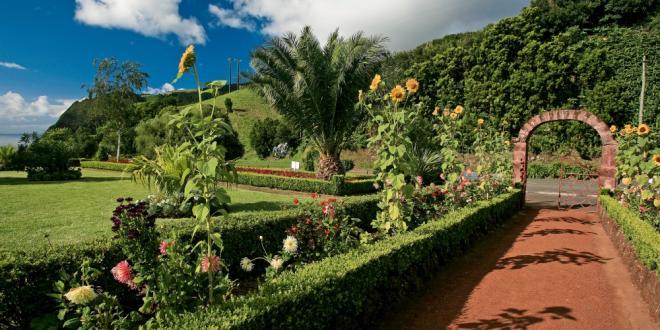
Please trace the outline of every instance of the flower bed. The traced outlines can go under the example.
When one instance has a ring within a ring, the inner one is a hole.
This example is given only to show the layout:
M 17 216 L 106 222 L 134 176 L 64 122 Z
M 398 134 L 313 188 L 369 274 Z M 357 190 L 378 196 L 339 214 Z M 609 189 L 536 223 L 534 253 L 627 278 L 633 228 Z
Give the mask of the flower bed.
M 649 223 L 643 220 L 634 212 L 620 204 L 617 200 L 610 196 L 606 195 L 600 195 L 600 201 L 601 205 L 606 214 L 618 224 L 634 248 L 638 257 L 645 266 L 660 276 L 660 233 Z
M 94 266 L 105 274 L 96 284 L 112 292 L 118 292 L 120 296 L 131 294 L 115 282 L 110 274 L 110 269 L 124 258 L 119 247 L 110 239 L 99 240 L 28 253 L 13 253 L 0 256 L 0 271 L 4 275 L 0 285 L 0 328 L 26 326 L 33 317 L 55 311 L 55 302 L 45 295 L 53 291 L 53 283 L 58 280 L 61 272 L 73 273 L 78 270 L 81 260 L 92 257 Z M 277 249 L 285 236 L 285 232 L 296 220 L 300 210 L 290 208 L 289 210 L 252 212 L 229 216 L 221 222 L 220 228 L 223 233 L 225 263 L 232 266 L 229 271 L 234 274 L 241 256 L 254 255 L 257 251 L 257 237 L 264 235 L 264 244 L 267 249 Z M 342 202 L 350 216 L 363 219 L 372 219 L 378 210 L 376 196 L 347 197 Z M 195 225 L 191 222 L 173 222 L 165 219 L 164 223 L 158 225 L 163 236 L 176 229 L 179 233 L 181 240 L 189 240 Z M 197 235 L 205 235 L 200 230 Z M 364 226 L 370 225 L 365 221 Z
M 446 215 L 437 221 L 432 221 L 413 230 L 370 245 L 362 246 L 347 253 L 311 264 L 295 272 L 287 272 L 275 280 L 264 284 L 256 293 L 231 300 L 205 310 L 183 314 L 168 326 L 174 329 L 215 327 L 224 329 L 233 328 L 263 329 L 359 327 L 359 319 L 366 319 L 390 304 L 430 270 L 438 267 L 440 261 L 445 260 L 460 253 L 480 236 L 506 220 L 520 208 L 520 191 L 515 191 Z
M 311 172 L 297 172 L 281 170 L 259 169 L 254 168 L 240 167 L 236 178 L 236 183 L 260 187 L 307 192 L 312 192 L 331 195 L 340 195 L 344 196 L 351 195 L 368 194 L 376 192 L 373 179 L 366 177 L 354 177 L 348 178 L 342 175 L 334 176 L 332 180 L 327 181 L 313 178 L 293 176 L 299 174 L 305 176 L 309 175 L 314 176 Z M 130 171 L 131 164 L 122 164 L 94 161 L 82 161 L 80 165 L 84 168 L 90 168 L 120 171 Z M 247 172 L 240 169 L 249 169 Z
M 239 172 L 260 174 L 282 176 L 286 177 L 301 178 L 316 179 L 316 175 L 312 172 L 302 171 L 294 171 L 283 169 L 258 168 L 253 167 L 236 167 L 236 170 Z

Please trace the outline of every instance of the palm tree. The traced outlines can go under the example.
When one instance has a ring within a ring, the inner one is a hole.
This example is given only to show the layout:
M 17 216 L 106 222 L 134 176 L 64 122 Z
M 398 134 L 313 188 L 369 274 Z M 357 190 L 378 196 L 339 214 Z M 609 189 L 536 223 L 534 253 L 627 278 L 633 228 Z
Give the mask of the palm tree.
M 359 88 L 368 86 L 380 63 L 388 55 L 383 45 L 386 39 L 382 37 L 364 37 L 362 33 L 357 33 L 346 39 L 339 37 L 337 30 L 330 35 L 325 46 L 321 46 L 309 27 L 304 27 L 299 37 L 291 33 L 272 39 L 263 46 L 253 51 L 251 64 L 256 72 L 245 75 L 253 81 L 258 91 L 297 131 L 301 131 L 321 154 L 317 168 L 317 177 L 327 179 L 338 173 L 344 173 L 339 155 L 363 117 L 354 106 L 357 100 Z

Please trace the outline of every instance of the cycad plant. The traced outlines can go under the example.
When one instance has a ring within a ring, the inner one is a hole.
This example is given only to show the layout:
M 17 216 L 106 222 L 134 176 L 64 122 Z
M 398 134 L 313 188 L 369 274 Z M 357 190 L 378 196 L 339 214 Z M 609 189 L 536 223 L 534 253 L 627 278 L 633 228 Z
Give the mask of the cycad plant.
M 348 38 L 340 37 L 337 31 L 330 35 L 325 45 L 322 46 L 309 27 L 305 27 L 299 36 L 288 34 L 281 37 L 275 37 L 252 53 L 252 66 L 255 72 L 246 76 L 254 82 L 258 90 L 285 119 L 289 123 L 295 127 L 294 131 L 301 131 L 320 154 L 316 177 L 327 179 L 338 173 L 343 173 L 340 155 L 356 127 L 364 117 L 354 107 L 359 88 L 367 85 L 387 53 L 383 45 L 385 39 L 381 37 L 364 37 L 362 33 L 357 33 Z
M 16 152 L 16 149 L 11 145 L 8 145 L 0 147 L 0 170 L 1 170 L 8 167 Z

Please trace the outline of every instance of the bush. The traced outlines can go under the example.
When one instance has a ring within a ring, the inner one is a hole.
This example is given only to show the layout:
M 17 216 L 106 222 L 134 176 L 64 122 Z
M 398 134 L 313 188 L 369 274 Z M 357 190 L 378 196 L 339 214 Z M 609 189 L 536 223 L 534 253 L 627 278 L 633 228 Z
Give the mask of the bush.
M 0 147 L 0 170 L 7 170 L 11 168 L 11 164 L 16 154 L 16 150 L 14 146 L 10 145 L 8 145 Z
M 316 163 L 318 162 L 320 155 L 318 151 L 316 150 L 308 150 L 303 156 L 302 162 L 303 166 L 303 169 L 306 171 L 314 172 L 315 170 Z
M 225 329 L 231 328 L 254 329 L 323 328 L 360 328 L 368 325 L 358 323 L 377 313 L 408 292 L 420 278 L 426 276 L 443 261 L 461 253 L 481 236 L 506 220 L 520 208 L 520 192 L 516 191 L 477 205 L 448 214 L 444 217 L 421 226 L 416 229 L 370 245 L 365 245 L 352 251 L 311 264 L 295 272 L 284 273 L 275 281 L 266 283 L 259 288 L 258 292 L 228 301 L 224 304 L 195 312 L 183 314 L 169 326 L 174 329 L 215 327 Z
M 133 165 L 131 164 L 102 161 L 81 161 L 80 164 L 82 168 L 86 168 L 106 170 L 116 171 L 129 172 L 132 170 Z
M 561 168 L 562 164 L 558 162 L 548 163 L 536 162 L 532 162 L 528 164 L 527 171 L 527 177 L 535 179 L 550 178 L 559 178 L 561 173 Z M 579 166 L 573 165 L 564 164 L 564 169 L 565 173 L 578 174 L 587 174 L 594 173 L 597 171 L 595 169 L 587 168 Z
M 270 155 L 275 144 L 275 140 L 278 121 L 267 117 L 266 119 L 255 122 L 250 133 L 250 144 L 260 158 L 266 158 Z
M 232 98 L 227 97 L 224 101 L 224 104 L 227 111 L 227 113 L 233 113 L 233 103 L 231 99 Z
M 27 156 L 25 162 L 25 168 L 28 180 L 39 181 L 69 180 L 80 178 L 80 172 L 71 170 L 69 164 L 70 159 L 75 155 L 70 145 L 63 141 L 46 138 L 42 138 L 31 144 L 27 148 Z
M 354 161 L 350 160 L 341 160 L 341 162 L 345 172 L 348 172 L 352 170 L 355 166 Z
M 125 258 L 119 246 L 111 239 L 101 239 L 93 241 L 30 252 L 17 252 L 0 254 L 0 273 L 4 274 L 0 286 L 0 328 L 8 327 L 13 328 L 19 325 L 27 325 L 31 318 L 55 311 L 55 302 L 45 296 L 52 291 L 52 284 L 59 279 L 60 271 L 72 273 L 79 269 L 81 259 L 90 258 L 94 260 L 92 267 L 99 269 L 104 275 L 97 284 L 107 290 L 126 294 L 130 292 L 114 280 L 109 272 L 112 267 Z M 265 249 L 276 250 L 281 247 L 281 243 L 287 229 L 296 222 L 301 210 L 293 208 L 280 211 L 271 211 L 249 212 L 238 214 L 230 214 L 227 218 L 217 222 L 222 232 L 224 245 L 223 262 L 230 266 L 230 272 L 238 273 L 240 257 L 258 255 L 262 252 L 258 239 L 259 235 L 264 235 Z M 340 202 L 349 216 L 362 219 L 372 219 L 378 210 L 378 200 L 376 196 L 359 196 L 346 198 Z M 190 241 L 195 222 L 190 221 L 158 220 L 157 225 L 162 237 L 168 237 L 173 230 L 178 231 L 180 241 Z M 205 236 L 204 230 L 199 230 L 196 235 Z M 369 226 L 369 221 L 362 221 L 360 225 Z
M 600 195 L 600 201 L 601 205 L 607 215 L 617 223 L 632 245 L 638 257 L 646 267 L 660 275 L 660 235 L 651 224 L 643 220 L 630 210 L 619 204 L 612 196 Z

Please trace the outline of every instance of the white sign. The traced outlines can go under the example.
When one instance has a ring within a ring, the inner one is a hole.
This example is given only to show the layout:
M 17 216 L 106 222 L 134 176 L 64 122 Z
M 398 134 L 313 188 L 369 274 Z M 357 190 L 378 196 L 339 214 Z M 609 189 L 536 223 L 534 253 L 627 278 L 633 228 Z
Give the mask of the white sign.
M 300 168 L 300 162 L 294 161 L 292 161 L 291 164 L 291 168 L 295 170 L 299 170 Z

